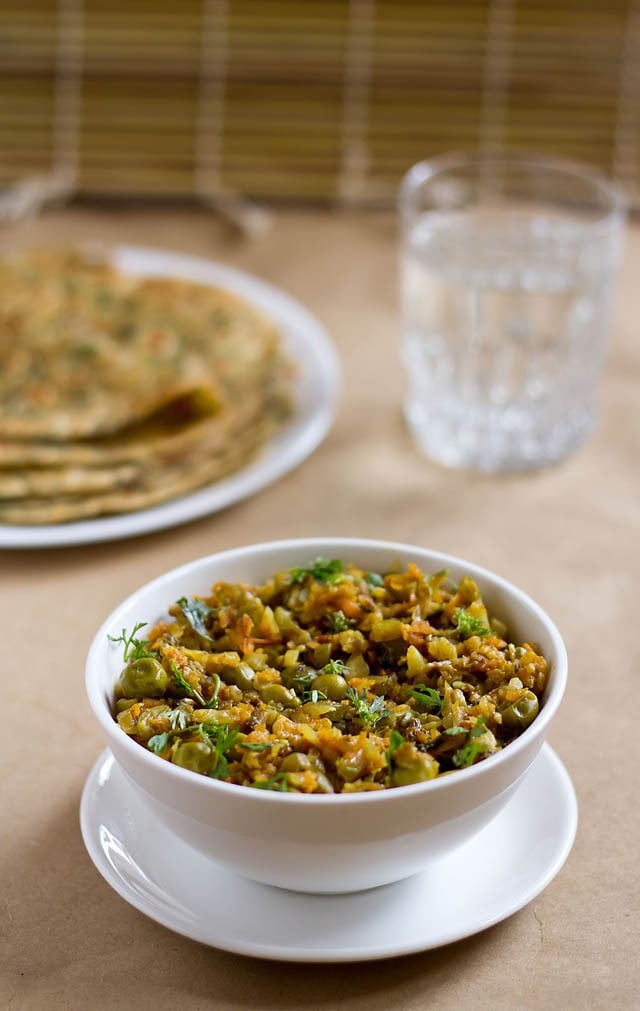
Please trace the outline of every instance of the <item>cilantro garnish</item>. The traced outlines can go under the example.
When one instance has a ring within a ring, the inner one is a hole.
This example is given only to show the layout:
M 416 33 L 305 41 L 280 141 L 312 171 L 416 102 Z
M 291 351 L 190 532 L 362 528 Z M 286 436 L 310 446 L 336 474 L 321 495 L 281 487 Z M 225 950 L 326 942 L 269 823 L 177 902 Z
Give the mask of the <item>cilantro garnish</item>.
M 426 708 L 435 710 L 439 713 L 442 711 L 443 699 L 435 689 L 428 687 L 423 684 L 418 684 L 408 693 Z
M 217 708 L 218 704 L 218 696 L 220 689 L 221 685 L 221 681 L 220 677 L 217 673 L 213 673 L 212 677 L 214 678 L 214 687 L 213 692 L 210 698 L 206 704 L 207 708 Z
M 379 721 L 387 716 L 390 711 L 390 707 L 386 706 L 382 696 L 376 696 L 371 703 L 367 702 L 367 691 L 363 688 L 359 696 L 350 685 L 346 692 L 347 697 L 356 710 L 357 715 L 361 722 L 367 726 L 373 728 Z
M 459 768 L 471 766 L 477 757 L 484 749 L 482 745 L 477 739 L 483 735 L 486 729 L 484 717 L 480 716 L 477 720 L 475 724 L 469 732 L 466 744 L 455 752 L 452 759 L 454 765 Z
M 454 613 L 454 619 L 457 630 L 465 639 L 475 635 L 480 636 L 490 635 L 490 629 L 486 626 L 482 620 L 469 614 L 467 610 L 459 609 Z
M 446 567 L 433 573 L 428 577 L 428 581 L 437 581 L 441 582 L 443 580 L 448 576 L 450 571 L 449 568 Z
M 327 615 L 327 620 L 330 627 L 334 632 L 340 632 L 349 630 L 352 626 L 352 621 L 346 617 L 342 610 L 338 610 Z
M 303 693 L 302 701 L 306 703 L 307 702 L 311 702 L 315 703 L 321 700 L 327 700 L 328 696 L 324 693 L 316 689 L 312 689 Z
M 276 790 L 280 792 L 287 792 L 288 788 L 287 786 L 286 773 L 280 772 L 264 780 L 255 781 L 251 784 L 254 788 L 270 790 Z
M 153 751 L 156 755 L 160 755 L 164 751 L 168 744 L 171 736 L 168 732 L 152 736 L 147 742 L 148 749 Z
M 173 731 L 177 731 L 184 730 L 189 724 L 188 714 L 182 709 L 173 709 L 168 715 L 167 718 Z
M 308 688 L 318 675 L 318 671 L 312 669 L 298 675 L 291 680 L 296 690 L 304 691 L 307 687 Z
M 123 628 L 119 637 L 108 635 L 108 639 L 114 643 L 122 643 L 123 647 L 123 661 L 127 662 L 144 658 L 156 658 L 157 654 L 153 651 L 149 650 L 147 641 L 136 638 L 136 633 L 147 625 L 147 622 L 143 621 L 136 624 L 131 633 L 127 633 L 127 630 Z
M 387 764 L 389 771 L 392 771 L 393 761 L 392 761 L 395 751 L 405 742 L 403 737 L 397 730 L 392 730 L 389 739 L 389 745 L 385 753 Z
M 228 773 L 228 761 L 225 754 L 234 746 L 239 734 L 238 729 L 232 728 L 227 724 L 200 723 L 198 729 L 201 737 L 214 751 L 217 757 L 216 767 L 209 774 L 211 778 L 224 778 Z
M 330 660 L 330 661 L 321 668 L 322 673 L 343 675 L 346 673 L 350 673 L 348 665 L 343 661 L 339 659 Z
M 274 746 L 268 742 L 240 742 L 237 746 L 247 751 L 259 753 L 270 749 Z
M 302 583 L 305 579 L 308 576 L 327 585 L 334 585 L 341 580 L 343 573 L 343 563 L 340 559 L 328 560 L 319 557 L 314 560 L 310 567 L 295 567 L 289 570 L 290 579 L 293 584 Z
M 172 660 L 170 663 L 171 671 L 175 680 L 186 690 L 189 695 L 194 697 L 199 702 L 202 707 L 209 708 L 209 707 L 201 693 L 190 685 L 176 665 Z
M 375 572 L 367 572 L 365 575 L 365 580 L 369 587 L 372 588 L 384 587 L 384 578 L 379 574 Z
M 207 627 L 206 620 L 213 612 L 204 601 L 194 598 L 181 597 L 177 602 L 189 624 L 196 633 L 207 643 L 213 645 L 213 640 L 210 635 Z
M 155 753 L 160 754 L 167 746 L 172 738 L 186 734 L 199 733 L 199 725 L 191 725 L 186 722 L 187 718 L 185 713 L 180 710 L 175 710 L 167 717 L 172 727 L 170 731 L 152 736 L 147 743 L 147 747 Z M 184 719 L 179 721 L 171 719 L 178 713 Z
M 467 733 L 467 730 L 465 728 L 458 726 L 453 726 L 453 727 L 446 729 L 444 733 L 451 736 L 454 736 Z

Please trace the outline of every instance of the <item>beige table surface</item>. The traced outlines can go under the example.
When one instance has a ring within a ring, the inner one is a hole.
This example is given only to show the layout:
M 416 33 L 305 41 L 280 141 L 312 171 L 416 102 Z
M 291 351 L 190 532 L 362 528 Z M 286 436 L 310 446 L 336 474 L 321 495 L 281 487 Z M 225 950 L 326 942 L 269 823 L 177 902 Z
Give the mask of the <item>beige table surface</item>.
M 51 213 L 19 233 L 28 239 L 91 238 L 136 242 L 212 256 L 254 272 L 293 293 L 316 313 L 335 337 L 344 368 L 344 393 L 336 426 L 321 448 L 298 470 L 253 498 L 222 513 L 174 530 L 124 542 L 50 551 L 0 552 L 4 647 L 0 884 L 0 1007 L 56 1009 L 325 1009 L 355 1009 L 639 1008 L 640 720 L 639 694 L 640 360 L 639 319 L 640 231 L 630 237 L 619 295 L 615 338 L 603 388 L 603 425 L 585 446 L 559 467 L 529 476 L 485 480 L 446 471 L 422 459 L 410 442 L 400 417 L 403 379 L 398 353 L 395 228 L 392 216 L 279 211 L 268 236 L 249 242 L 228 236 L 220 223 L 200 211 L 78 210 Z M 104 741 L 84 699 L 83 668 L 86 649 L 99 623 L 126 594 L 170 567 L 215 550 L 270 538 L 324 534 L 384 537 L 439 548 L 493 568 L 531 593 L 555 618 L 568 644 L 571 683 L 550 738 L 573 778 L 580 803 L 580 827 L 568 863 L 548 889 L 523 911 L 478 936 L 437 951 L 386 962 L 333 967 L 274 964 L 228 955 L 177 936 L 136 912 L 106 885 L 86 856 L 79 832 L 78 805 L 83 782 Z

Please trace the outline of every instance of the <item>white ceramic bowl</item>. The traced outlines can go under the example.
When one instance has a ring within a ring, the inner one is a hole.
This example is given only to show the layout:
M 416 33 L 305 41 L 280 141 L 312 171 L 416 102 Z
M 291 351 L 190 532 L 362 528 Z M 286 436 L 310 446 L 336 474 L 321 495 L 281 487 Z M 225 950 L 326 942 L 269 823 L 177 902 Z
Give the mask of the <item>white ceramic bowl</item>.
M 536 757 L 563 696 L 567 673 L 566 649 L 554 624 L 536 603 L 510 583 L 491 572 L 450 556 L 409 545 L 367 540 L 328 538 L 264 543 L 215 554 L 179 567 L 145 585 L 121 604 L 104 623 L 94 639 L 87 659 L 86 686 L 91 706 L 106 735 L 115 758 L 157 817 L 185 841 L 235 872 L 262 882 L 299 891 L 326 893 L 355 891 L 395 881 L 421 870 L 427 863 L 468 840 L 501 810 Z M 318 555 L 352 562 L 368 570 L 381 571 L 413 561 L 428 573 L 447 567 L 454 579 L 468 572 L 478 583 L 491 613 L 506 621 L 511 638 L 538 642 L 551 665 L 551 674 L 541 713 L 520 737 L 502 751 L 476 765 L 428 782 L 384 791 L 347 795 L 303 795 L 254 790 L 206 778 L 160 759 L 122 732 L 112 716 L 114 688 L 122 666 L 121 650 L 107 638 L 143 620 L 157 621 L 180 595 L 206 594 L 215 580 L 262 583 L 274 572 L 306 564 Z

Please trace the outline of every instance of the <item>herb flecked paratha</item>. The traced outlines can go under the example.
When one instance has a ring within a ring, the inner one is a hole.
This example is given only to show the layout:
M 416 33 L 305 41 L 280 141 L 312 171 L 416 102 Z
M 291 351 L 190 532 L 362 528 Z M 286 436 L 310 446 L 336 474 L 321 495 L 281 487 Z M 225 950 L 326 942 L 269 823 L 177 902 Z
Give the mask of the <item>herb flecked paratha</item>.
M 40 253 L 0 263 L 0 438 L 66 440 L 104 435 L 140 421 L 198 390 L 208 390 L 212 410 L 218 410 L 255 384 L 263 364 L 278 354 L 278 336 L 271 323 L 236 296 L 218 289 L 172 279 L 137 280 L 119 273 L 107 264 L 90 262 L 76 254 Z
M 175 279 L 136 279 L 118 272 L 111 266 L 72 252 L 38 252 L 0 261 L 0 521 L 15 523 L 52 523 L 143 508 L 186 492 L 241 467 L 287 413 L 290 370 L 282 355 L 279 336 L 270 321 L 237 296 L 216 288 Z

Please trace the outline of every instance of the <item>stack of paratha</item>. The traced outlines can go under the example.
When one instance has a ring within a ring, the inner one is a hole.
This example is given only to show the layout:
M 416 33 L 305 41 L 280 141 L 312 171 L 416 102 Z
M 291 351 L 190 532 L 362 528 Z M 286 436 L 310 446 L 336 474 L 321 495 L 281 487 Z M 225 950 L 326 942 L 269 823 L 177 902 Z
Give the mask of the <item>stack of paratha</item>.
M 108 264 L 76 253 L 40 252 L 0 261 L 0 522 L 19 524 L 57 523 L 145 508 L 210 483 L 244 465 L 287 413 L 289 369 L 282 355 L 279 336 L 271 323 L 245 302 L 229 292 L 176 279 L 137 279 L 119 273 Z

